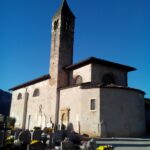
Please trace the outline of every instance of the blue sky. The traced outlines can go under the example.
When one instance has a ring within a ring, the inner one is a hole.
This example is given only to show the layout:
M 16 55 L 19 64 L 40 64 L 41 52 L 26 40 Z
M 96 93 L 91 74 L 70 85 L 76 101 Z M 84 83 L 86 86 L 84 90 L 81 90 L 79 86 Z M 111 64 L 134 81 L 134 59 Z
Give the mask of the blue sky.
M 139 70 L 129 73 L 129 86 L 143 90 L 147 93 L 146 97 L 150 97 L 150 59 L 150 0 L 73 0 L 67 0 L 76 17 L 75 39 L 74 46 L 74 62 L 77 62 L 86 58 L 92 56 L 127 65 L 132 66 Z M 48 73 L 49 69 L 50 44 L 51 36 L 51 22 L 52 17 L 58 8 L 62 0 L 0 0 L 0 89 L 7 90 L 12 87 Z

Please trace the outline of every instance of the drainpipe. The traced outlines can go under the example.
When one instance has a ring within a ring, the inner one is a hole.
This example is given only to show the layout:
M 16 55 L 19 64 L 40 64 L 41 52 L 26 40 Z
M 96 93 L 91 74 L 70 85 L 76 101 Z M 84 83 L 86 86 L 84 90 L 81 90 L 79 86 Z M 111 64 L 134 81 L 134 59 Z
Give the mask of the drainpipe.
M 27 87 L 26 89 L 24 103 L 23 116 L 23 118 L 22 128 L 24 131 L 26 127 L 26 123 L 27 109 L 28 99 L 29 95 L 27 91 Z

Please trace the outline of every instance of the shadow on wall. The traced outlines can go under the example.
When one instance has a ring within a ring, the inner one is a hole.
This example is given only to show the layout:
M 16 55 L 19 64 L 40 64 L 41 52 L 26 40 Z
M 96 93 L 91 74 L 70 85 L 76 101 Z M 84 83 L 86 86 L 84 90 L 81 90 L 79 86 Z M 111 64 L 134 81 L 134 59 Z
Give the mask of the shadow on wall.
M 146 124 L 147 132 L 150 136 L 150 99 L 145 99 L 145 104 L 146 118 Z

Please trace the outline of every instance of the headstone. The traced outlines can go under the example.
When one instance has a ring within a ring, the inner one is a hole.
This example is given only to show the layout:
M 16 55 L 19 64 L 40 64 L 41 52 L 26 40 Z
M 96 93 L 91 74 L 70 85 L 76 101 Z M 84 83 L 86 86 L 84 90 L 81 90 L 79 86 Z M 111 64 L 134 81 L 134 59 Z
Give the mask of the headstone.
M 59 130 L 57 131 L 53 134 L 53 145 L 56 146 L 60 146 L 62 139 L 62 131 Z
M 67 140 L 66 140 L 62 142 L 61 143 L 61 150 L 73 150 L 73 143 L 71 141 Z
M 86 144 L 88 143 L 83 142 L 85 143 L 83 143 L 79 146 L 80 148 L 80 150 L 87 150 L 87 145 Z
M 34 131 L 33 132 L 32 140 L 36 140 L 41 141 L 41 138 L 42 130 L 39 129 Z
M 21 144 L 20 139 L 19 141 L 19 136 L 22 131 L 23 130 L 19 129 L 15 131 L 14 132 L 14 146 L 20 146 Z
M 51 148 L 53 147 L 53 134 L 54 133 L 50 132 L 47 137 L 48 138 L 47 142 L 47 146 Z
M 96 150 L 97 147 L 96 142 L 94 139 L 90 139 L 87 144 L 87 148 L 90 150 Z
M 31 135 L 29 131 L 30 130 L 27 130 L 20 132 L 19 137 L 20 142 L 24 144 L 29 144 L 31 141 Z
M 68 133 L 67 137 L 68 137 L 71 142 L 73 142 L 73 144 L 78 145 L 82 144 L 81 143 L 81 139 L 79 134 L 73 131 L 73 132 Z
M 41 136 L 41 140 L 44 145 L 45 148 L 47 146 L 46 141 L 47 143 L 48 137 L 47 139 L 48 134 L 44 132 L 42 132 Z
M 16 130 L 14 133 L 14 140 L 17 140 L 19 137 L 20 132 L 21 134 L 21 130 Z

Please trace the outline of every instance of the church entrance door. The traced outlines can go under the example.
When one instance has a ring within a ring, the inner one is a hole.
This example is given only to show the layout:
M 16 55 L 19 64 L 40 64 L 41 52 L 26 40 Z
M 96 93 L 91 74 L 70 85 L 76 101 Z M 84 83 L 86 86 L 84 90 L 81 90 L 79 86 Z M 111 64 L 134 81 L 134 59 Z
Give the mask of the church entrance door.
M 70 109 L 68 108 L 63 108 L 65 109 L 61 109 L 61 124 L 65 125 L 67 128 L 68 123 L 69 125 L 69 121 Z

